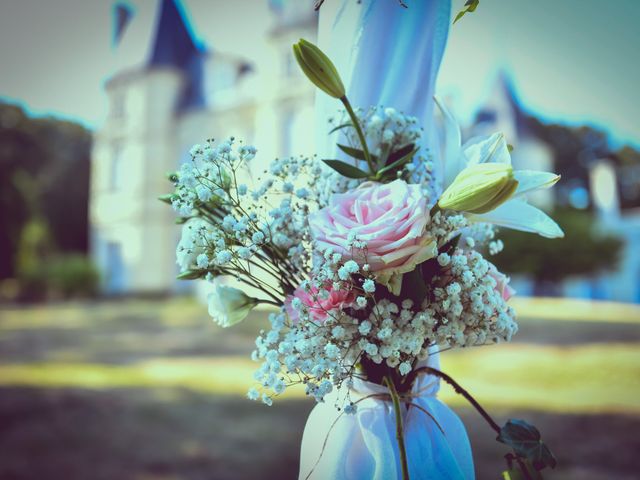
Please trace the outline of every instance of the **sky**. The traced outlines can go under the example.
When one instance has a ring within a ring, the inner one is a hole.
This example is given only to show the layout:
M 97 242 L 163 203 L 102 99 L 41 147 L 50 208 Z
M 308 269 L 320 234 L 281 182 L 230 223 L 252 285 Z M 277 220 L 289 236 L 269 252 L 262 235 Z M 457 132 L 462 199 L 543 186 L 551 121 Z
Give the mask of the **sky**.
M 640 146 L 640 97 L 637 87 L 640 83 L 640 0 L 482 0 L 479 8 L 452 27 L 436 90 L 453 99 L 457 117 L 467 124 L 490 89 L 499 69 L 511 75 L 518 96 L 527 110 L 547 121 L 592 125 L 610 131 L 616 144 L 629 143 Z M 88 127 L 99 126 L 106 112 L 106 99 L 102 88 L 112 66 L 111 35 L 111 0 L 0 0 L 0 96 L 23 105 L 35 114 L 53 114 L 80 121 Z M 261 61 L 265 35 L 271 26 L 267 0 L 183 0 L 198 36 L 207 46 Z M 151 9 L 155 0 L 138 0 L 140 10 Z M 463 6 L 465 0 L 453 0 L 453 14 Z

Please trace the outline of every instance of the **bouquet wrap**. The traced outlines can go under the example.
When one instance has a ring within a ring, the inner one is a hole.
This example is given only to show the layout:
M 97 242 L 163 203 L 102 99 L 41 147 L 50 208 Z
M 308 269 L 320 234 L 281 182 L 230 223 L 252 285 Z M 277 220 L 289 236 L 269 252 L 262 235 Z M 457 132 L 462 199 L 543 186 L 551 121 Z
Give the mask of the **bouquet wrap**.
M 339 392 L 328 395 L 324 403 L 316 404 L 306 423 L 301 449 L 300 480 L 315 479 L 357 480 L 365 478 L 375 480 L 393 480 L 402 478 L 396 434 L 395 414 L 391 401 L 386 397 L 388 390 L 384 386 L 356 379 L 350 397 L 355 401 L 359 401 L 357 412 L 352 415 L 343 414 L 334 407 Z M 404 435 L 411 479 L 436 479 L 466 480 L 475 478 L 470 445 L 465 429 L 459 417 L 436 397 L 439 390 L 439 379 L 431 375 L 421 375 L 415 382 L 409 399 L 405 400 L 403 409 Z M 439 369 L 439 358 L 437 353 L 429 357 L 426 365 Z

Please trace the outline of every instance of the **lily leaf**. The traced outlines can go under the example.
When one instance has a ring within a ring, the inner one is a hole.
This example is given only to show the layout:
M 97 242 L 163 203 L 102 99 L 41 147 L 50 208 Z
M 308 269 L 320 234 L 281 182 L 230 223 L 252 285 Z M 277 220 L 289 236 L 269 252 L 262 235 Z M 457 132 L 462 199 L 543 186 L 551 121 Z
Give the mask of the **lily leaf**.
M 394 163 L 389 164 L 382 168 L 377 172 L 377 176 L 380 177 L 387 172 L 393 172 L 401 168 L 405 164 L 409 162 L 417 151 L 418 150 L 413 148 L 407 153 L 393 162 Z M 393 152 L 389 157 L 390 158 L 397 152 Z M 403 147 L 402 151 L 406 150 L 406 147 Z M 410 147 L 415 147 L 411 143 Z
M 361 170 L 354 166 L 345 162 L 338 160 L 323 160 L 323 162 L 336 171 L 342 175 L 348 178 L 358 179 L 363 178 L 367 178 L 370 174 Z
M 345 153 L 350 156 L 359 160 L 365 160 L 364 151 L 359 149 L 340 144 L 336 145 Z M 372 160 L 377 163 L 377 156 L 373 155 L 370 155 Z
M 206 276 L 207 272 L 206 270 L 187 270 L 177 275 L 177 277 L 176 278 L 180 280 L 191 280 L 201 278 L 205 276 Z
M 523 420 L 515 419 L 510 419 L 501 429 L 497 439 L 499 442 L 504 443 L 512 448 L 518 457 L 524 458 L 531 462 L 535 470 L 540 470 L 546 467 L 556 468 L 557 460 L 551 451 L 541 439 L 540 433 L 535 426 L 529 424 Z
M 159 200 L 170 205 L 172 204 L 172 200 L 174 199 L 174 194 L 165 194 L 160 196 L 159 195 L 158 200 Z
M 332 128 L 328 133 L 331 134 L 341 129 L 349 127 L 353 127 L 353 125 L 351 122 L 347 122 L 345 123 Z
M 411 143 L 403 146 L 396 150 L 390 153 L 387 159 L 386 158 L 385 166 L 391 165 L 411 152 L 418 149 L 415 148 L 415 144 Z

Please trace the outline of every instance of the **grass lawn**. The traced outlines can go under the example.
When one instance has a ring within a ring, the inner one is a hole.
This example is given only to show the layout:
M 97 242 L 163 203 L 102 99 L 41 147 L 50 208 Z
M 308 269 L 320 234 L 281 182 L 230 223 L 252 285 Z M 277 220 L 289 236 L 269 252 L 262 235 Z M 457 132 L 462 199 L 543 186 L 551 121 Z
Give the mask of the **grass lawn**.
M 243 399 L 256 365 L 248 359 L 255 333 L 265 321 L 265 312 L 257 312 L 237 328 L 222 330 L 207 320 L 206 309 L 188 298 L 157 301 L 130 300 L 119 302 L 80 303 L 0 309 L 0 479 L 205 479 L 296 478 L 299 442 L 311 404 L 298 389 L 270 408 Z M 560 467 L 547 478 L 585 479 L 636 478 L 640 463 L 635 452 L 640 451 L 640 370 L 640 309 L 634 306 L 566 301 L 521 299 L 516 306 L 521 316 L 520 331 L 514 343 L 442 353 L 442 367 L 475 395 L 501 422 L 510 417 L 521 417 L 536 423 L 560 460 Z M 470 432 L 479 478 L 497 478 L 505 451 L 494 439 L 494 433 L 445 385 L 440 396 L 460 413 Z

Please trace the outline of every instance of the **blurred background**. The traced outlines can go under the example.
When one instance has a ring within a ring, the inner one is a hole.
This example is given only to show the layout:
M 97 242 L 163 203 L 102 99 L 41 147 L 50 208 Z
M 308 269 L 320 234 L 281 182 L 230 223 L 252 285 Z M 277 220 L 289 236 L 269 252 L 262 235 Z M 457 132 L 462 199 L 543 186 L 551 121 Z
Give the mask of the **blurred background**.
M 84 2 L 80 0 L 1 0 L 0 5 L 0 418 L 0 479 L 205 479 L 296 478 L 300 438 L 311 403 L 297 390 L 269 408 L 243 399 L 255 367 L 248 357 L 267 313 L 258 312 L 238 327 L 223 331 L 209 321 L 200 291 L 191 282 L 176 282 L 175 249 L 180 230 L 172 210 L 156 199 L 171 190 L 165 174 L 176 169 L 194 142 L 234 135 L 258 147 L 257 169 L 277 156 L 314 152 L 314 90 L 299 72 L 290 50 L 295 40 L 316 38 L 317 17 L 311 0 L 157 0 Z M 436 88 L 463 125 L 465 137 L 502 129 L 513 146 L 516 167 L 554 171 L 563 175 L 558 186 L 530 200 L 551 213 L 566 232 L 566 239 L 552 241 L 528 234 L 501 231 L 506 249 L 491 260 L 510 275 L 519 296 L 512 301 L 519 314 L 520 331 L 511 344 L 443 353 L 441 365 L 502 422 L 512 416 L 535 423 L 560 460 L 549 479 L 638 479 L 640 439 L 640 235 L 640 66 L 635 59 L 640 41 L 638 1 L 486 1 L 452 28 Z M 506 452 L 488 427 L 445 385 L 441 396 L 461 415 L 470 433 L 479 478 L 497 478 Z M 453 16 L 465 2 L 453 0 Z

